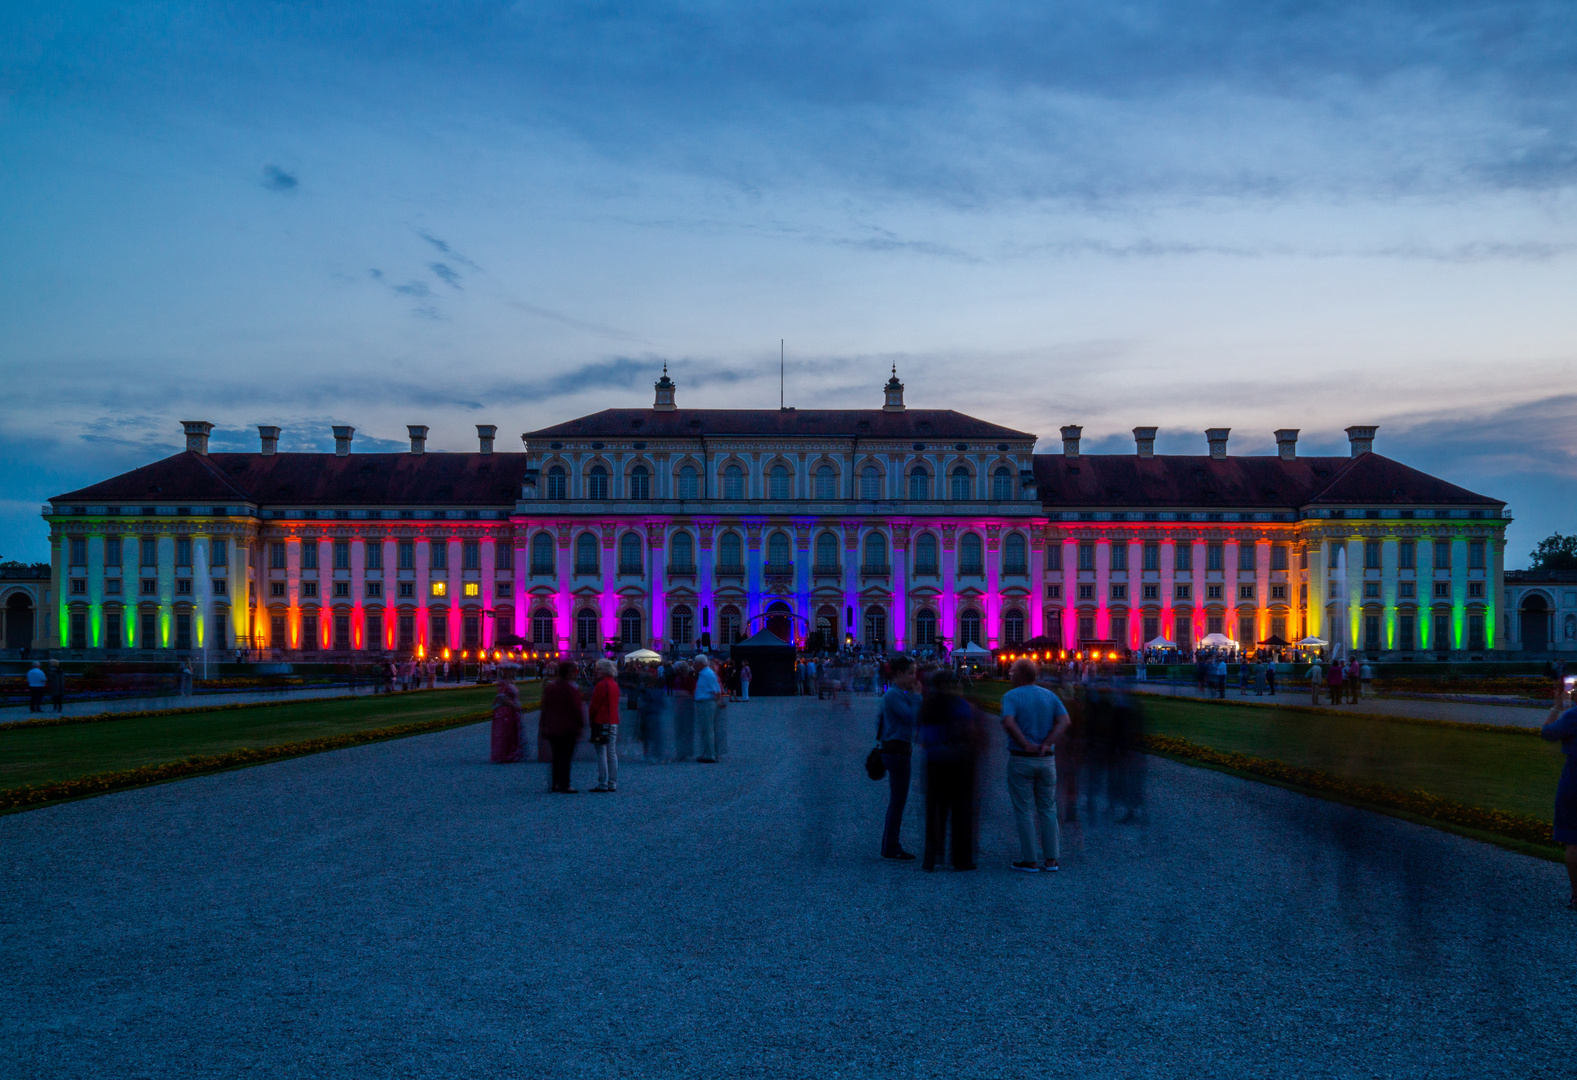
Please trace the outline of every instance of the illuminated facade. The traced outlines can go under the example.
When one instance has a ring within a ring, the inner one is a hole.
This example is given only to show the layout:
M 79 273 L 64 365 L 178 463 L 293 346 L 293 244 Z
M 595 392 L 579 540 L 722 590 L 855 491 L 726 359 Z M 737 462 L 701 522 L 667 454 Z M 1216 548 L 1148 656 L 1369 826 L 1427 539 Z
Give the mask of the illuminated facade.
M 1154 455 L 1155 428 L 1136 428 L 1133 455 L 1082 455 L 1079 427 L 1064 427 L 1062 454 L 1034 454 L 1035 436 L 946 410 L 909 409 L 895 374 L 879 410 L 682 410 L 665 371 L 651 409 L 611 409 L 523 435 L 524 452 L 494 453 L 495 427 L 480 424 L 477 453 L 426 453 L 426 428 L 412 426 L 410 454 L 351 454 L 353 428 L 336 428 L 335 454 L 278 454 L 278 428 L 262 427 L 259 453 L 208 453 L 209 424 L 188 421 L 186 452 L 52 501 L 53 644 L 81 652 L 253 648 L 287 655 L 490 648 L 515 640 L 545 651 L 599 651 L 611 644 L 682 650 L 728 644 L 765 624 L 794 640 L 857 641 L 887 650 L 1005 646 L 1043 635 L 1069 648 L 1098 640 L 1132 648 L 1161 637 L 1188 647 L 1211 632 L 1245 643 L 1313 635 L 1382 656 L 1482 655 L 1494 649 L 1502 577 L 1504 506 L 1371 452 L 1374 428 L 1349 427 L 1350 457 L 1298 457 L 1295 431 L 1279 431 L 1276 456 L 1228 456 L 1226 428 L 1207 431 L 1208 455 Z

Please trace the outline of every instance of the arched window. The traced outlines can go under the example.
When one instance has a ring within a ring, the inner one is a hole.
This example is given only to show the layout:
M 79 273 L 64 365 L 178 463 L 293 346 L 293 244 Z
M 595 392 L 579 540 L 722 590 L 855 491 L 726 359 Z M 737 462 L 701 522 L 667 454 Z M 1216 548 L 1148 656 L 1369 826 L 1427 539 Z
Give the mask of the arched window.
M 886 637 L 886 614 L 883 608 L 873 605 L 865 609 L 864 616 L 864 643 L 869 647 L 879 649 L 884 648 Z
M 575 574 L 595 574 L 599 571 L 600 551 L 598 537 L 590 532 L 583 532 L 576 538 L 575 555 Z
M 531 618 L 531 627 L 532 641 L 534 645 L 549 646 L 555 644 L 555 613 L 549 608 L 538 608 L 533 611 Z
M 983 573 L 982 541 L 978 533 L 966 532 L 959 537 L 958 545 L 959 555 L 959 573 L 964 574 L 979 575 Z
M 650 500 L 650 474 L 645 465 L 636 465 L 631 471 L 629 479 L 629 497 L 633 500 Z
M 687 646 L 693 641 L 693 617 L 691 609 L 687 605 L 680 604 L 671 609 L 670 616 L 670 628 L 671 644 L 678 646 Z
M 957 501 L 968 501 L 971 497 L 971 476 L 967 468 L 963 466 L 956 466 L 951 475 L 951 482 L 950 499 Z
M 922 466 L 918 466 L 911 473 L 909 477 L 909 499 L 914 500 L 926 500 L 930 498 L 930 479 L 928 471 Z
M 1003 568 L 1005 573 L 1012 574 L 1027 574 L 1027 546 L 1025 538 L 1022 533 L 1009 533 L 1003 543 Z
M 786 466 L 780 463 L 772 467 L 769 476 L 769 497 L 774 500 L 781 501 L 791 499 L 792 474 Z
M 620 641 L 622 645 L 629 647 L 639 647 L 643 640 L 643 631 L 644 621 L 641 611 L 635 608 L 626 608 L 620 614 Z
M 937 617 L 934 611 L 928 608 L 919 610 L 916 616 L 915 625 L 916 644 L 920 646 L 935 646 L 937 637 Z
M 972 608 L 967 608 L 960 614 L 960 625 L 959 642 L 960 646 L 971 643 L 978 645 L 981 644 L 981 620 L 980 613 Z
M 938 548 L 935 534 L 928 532 L 921 532 L 915 539 L 914 573 L 919 574 L 926 574 L 935 575 L 938 571 Z
M 791 545 L 788 535 L 780 530 L 771 534 L 768 539 L 768 566 L 775 568 L 787 568 L 791 562 Z
M 531 539 L 531 574 L 551 574 L 555 572 L 556 556 L 555 537 L 546 531 L 539 531 Z
M 871 532 L 865 537 L 864 548 L 863 568 L 868 571 L 885 571 L 888 565 L 886 536 L 878 532 Z
M 679 499 L 694 499 L 699 497 L 699 480 L 698 473 L 695 467 L 690 465 L 685 465 L 679 470 L 678 483 L 679 488 L 678 495 Z
M 694 554 L 693 539 L 689 533 L 681 531 L 674 534 L 671 540 L 671 548 L 670 569 L 684 571 L 691 571 L 694 567 Z
M 640 574 L 643 570 L 643 554 L 640 536 L 634 532 L 626 532 L 620 537 L 619 552 L 619 574 Z
M 1577 615 L 1568 615 L 1564 617 L 1563 628 L 1563 636 L 1564 640 L 1577 640 Z
M 592 467 L 588 475 L 587 497 L 592 500 L 606 500 L 608 496 L 608 472 L 603 466 L 597 465 Z
M 568 498 L 567 483 L 567 474 L 561 466 L 552 466 L 547 473 L 547 499 L 563 500 Z
M 992 499 L 998 501 L 1006 501 L 1013 499 L 1013 479 L 1011 471 L 1005 466 L 1000 466 L 992 473 Z
M 837 498 L 837 483 L 835 471 L 830 465 L 824 464 L 817 469 L 815 480 L 815 490 L 816 498 L 820 500 L 828 500 Z
M 1004 624 L 1003 628 L 1005 645 L 1020 645 L 1024 640 L 1024 617 L 1023 612 L 1015 608 L 1007 611 L 1004 617 Z
M 722 534 L 719 541 L 719 563 L 721 568 L 736 570 L 743 569 L 743 551 L 742 538 L 738 533 L 730 531 Z
M 862 471 L 860 478 L 861 488 L 860 497 L 864 500 L 873 501 L 881 498 L 881 478 L 879 470 L 874 466 L 867 465 Z
M 596 609 L 587 607 L 577 611 L 575 618 L 577 648 L 582 649 L 600 648 L 602 644 L 599 625 L 599 615 Z
M 831 532 L 822 532 L 816 537 L 815 552 L 815 568 L 817 573 L 836 572 L 839 566 L 839 540 L 836 534 Z
M 719 623 L 720 643 L 724 645 L 732 645 L 739 641 L 740 637 L 741 614 L 737 607 L 730 605 L 722 608 L 719 614 Z
M 729 464 L 723 471 L 723 498 L 733 500 L 745 499 L 744 473 L 740 466 L 736 464 Z

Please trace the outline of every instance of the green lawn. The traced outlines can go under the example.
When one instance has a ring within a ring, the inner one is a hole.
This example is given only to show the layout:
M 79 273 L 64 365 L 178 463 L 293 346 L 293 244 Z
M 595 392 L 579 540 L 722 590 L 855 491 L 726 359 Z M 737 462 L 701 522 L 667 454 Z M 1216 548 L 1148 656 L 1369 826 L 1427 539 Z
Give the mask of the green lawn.
M 195 755 L 216 755 L 242 748 L 259 748 L 323 737 L 453 717 L 489 709 L 494 696 L 492 686 L 463 689 L 296 702 L 267 707 L 191 712 L 182 715 L 108 720 L 68 725 L 0 729 L 0 789 L 50 783 L 86 775 L 176 762 Z M 536 685 L 522 685 L 522 706 L 534 709 L 538 691 Z
M 1558 746 L 1523 732 L 1497 732 L 1401 722 L 1361 716 L 1335 716 L 1171 699 L 1145 698 L 1149 733 L 1179 737 L 1218 750 L 1271 759 L 1364 783 L 1380 784 L 1401 792 L 1422 791 L 1468 805 L 1526 814 L 1552 821 L 1554 792 L 1563 762 Z

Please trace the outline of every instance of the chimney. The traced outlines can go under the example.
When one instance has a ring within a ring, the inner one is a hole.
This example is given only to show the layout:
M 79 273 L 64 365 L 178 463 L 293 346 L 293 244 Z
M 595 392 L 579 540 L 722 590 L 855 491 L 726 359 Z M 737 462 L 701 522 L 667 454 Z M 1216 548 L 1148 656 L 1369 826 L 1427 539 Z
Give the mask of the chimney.
M 481 454 L 492 454 L 497 430 L 496 425 L 476 424 Z
M 337 425 L 332 428 L 335 440 L 335 456 L 348 456 L 351 451 L 351 444 L 355 429 L 350 426 Z
M 186 437 L 186 450 L 207 456 L 210 433 L 214 425 L 205 421 L 181 421 Z
M 1286 461 L 1296 460 L 1296 444 L 1300 429 L 1279 429 L 1274 432 L 1280 459 Z
M 1227 458 L 1227 445 L 1230 428 L 1214 428 L 1206 430 L 1211 459 L 1221 460 Z
M 1132 429 L 1135 440 L 1137 455 L 1142 458 L 1150 458 L 1154 456 L 1154 442 L 1158 429 L 1157 427 L 1136 427 Z
M 665 361 L 662 375 L 655 385 L 654 411 L 676 411 L 677 407 L 675 403 L 675 385 L 668 375 Z
M 281 430 L 278 426 L 264 425 L 258 425 L 261 447 L 261 455 L 266 456 L 271 456 L 277 453 L 278 444 Z
M 1373 443 L 1378 426 L 1350 426 L 1345 429 L 1350 442 L 1351 456 L 1355 458 L 1373 451 Z
M 884 388 L 885 397 L 883 411 L 888 412 L 902 412 L 906 410 L 903 399 L 904 385 L 897 378 L 895 364 L 892 369 L 892 374 Z
M 423 425 L 407 425 L 409 434 L 412 454 L 424 454 L 428 431 L 428 427 Z
M 1080 453 L 1080 442 L 1082 427 L 1077 425 L 1067 425 L 1060 428 L 1063 445 L 1063 451 L 1066 458 L 1078 458 Z

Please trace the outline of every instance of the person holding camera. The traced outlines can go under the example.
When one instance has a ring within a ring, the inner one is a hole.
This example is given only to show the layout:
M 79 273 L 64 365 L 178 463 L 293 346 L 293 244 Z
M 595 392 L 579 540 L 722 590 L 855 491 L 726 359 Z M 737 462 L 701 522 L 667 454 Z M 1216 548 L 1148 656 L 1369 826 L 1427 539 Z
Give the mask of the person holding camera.
M 1572 707 L 1573 685 L 1577 679 L 1564 678 L 1557 682 L 1554 704 L 1540 732 L 1545 741 L 1560 741 L 1566 760 L 1557 786 L 1554 816 L 1553 839 L 1565 847 L 1565 860 L 1571 887 L 1571 895 L 1567 907 L 1577 911 L 1577 707 Z

